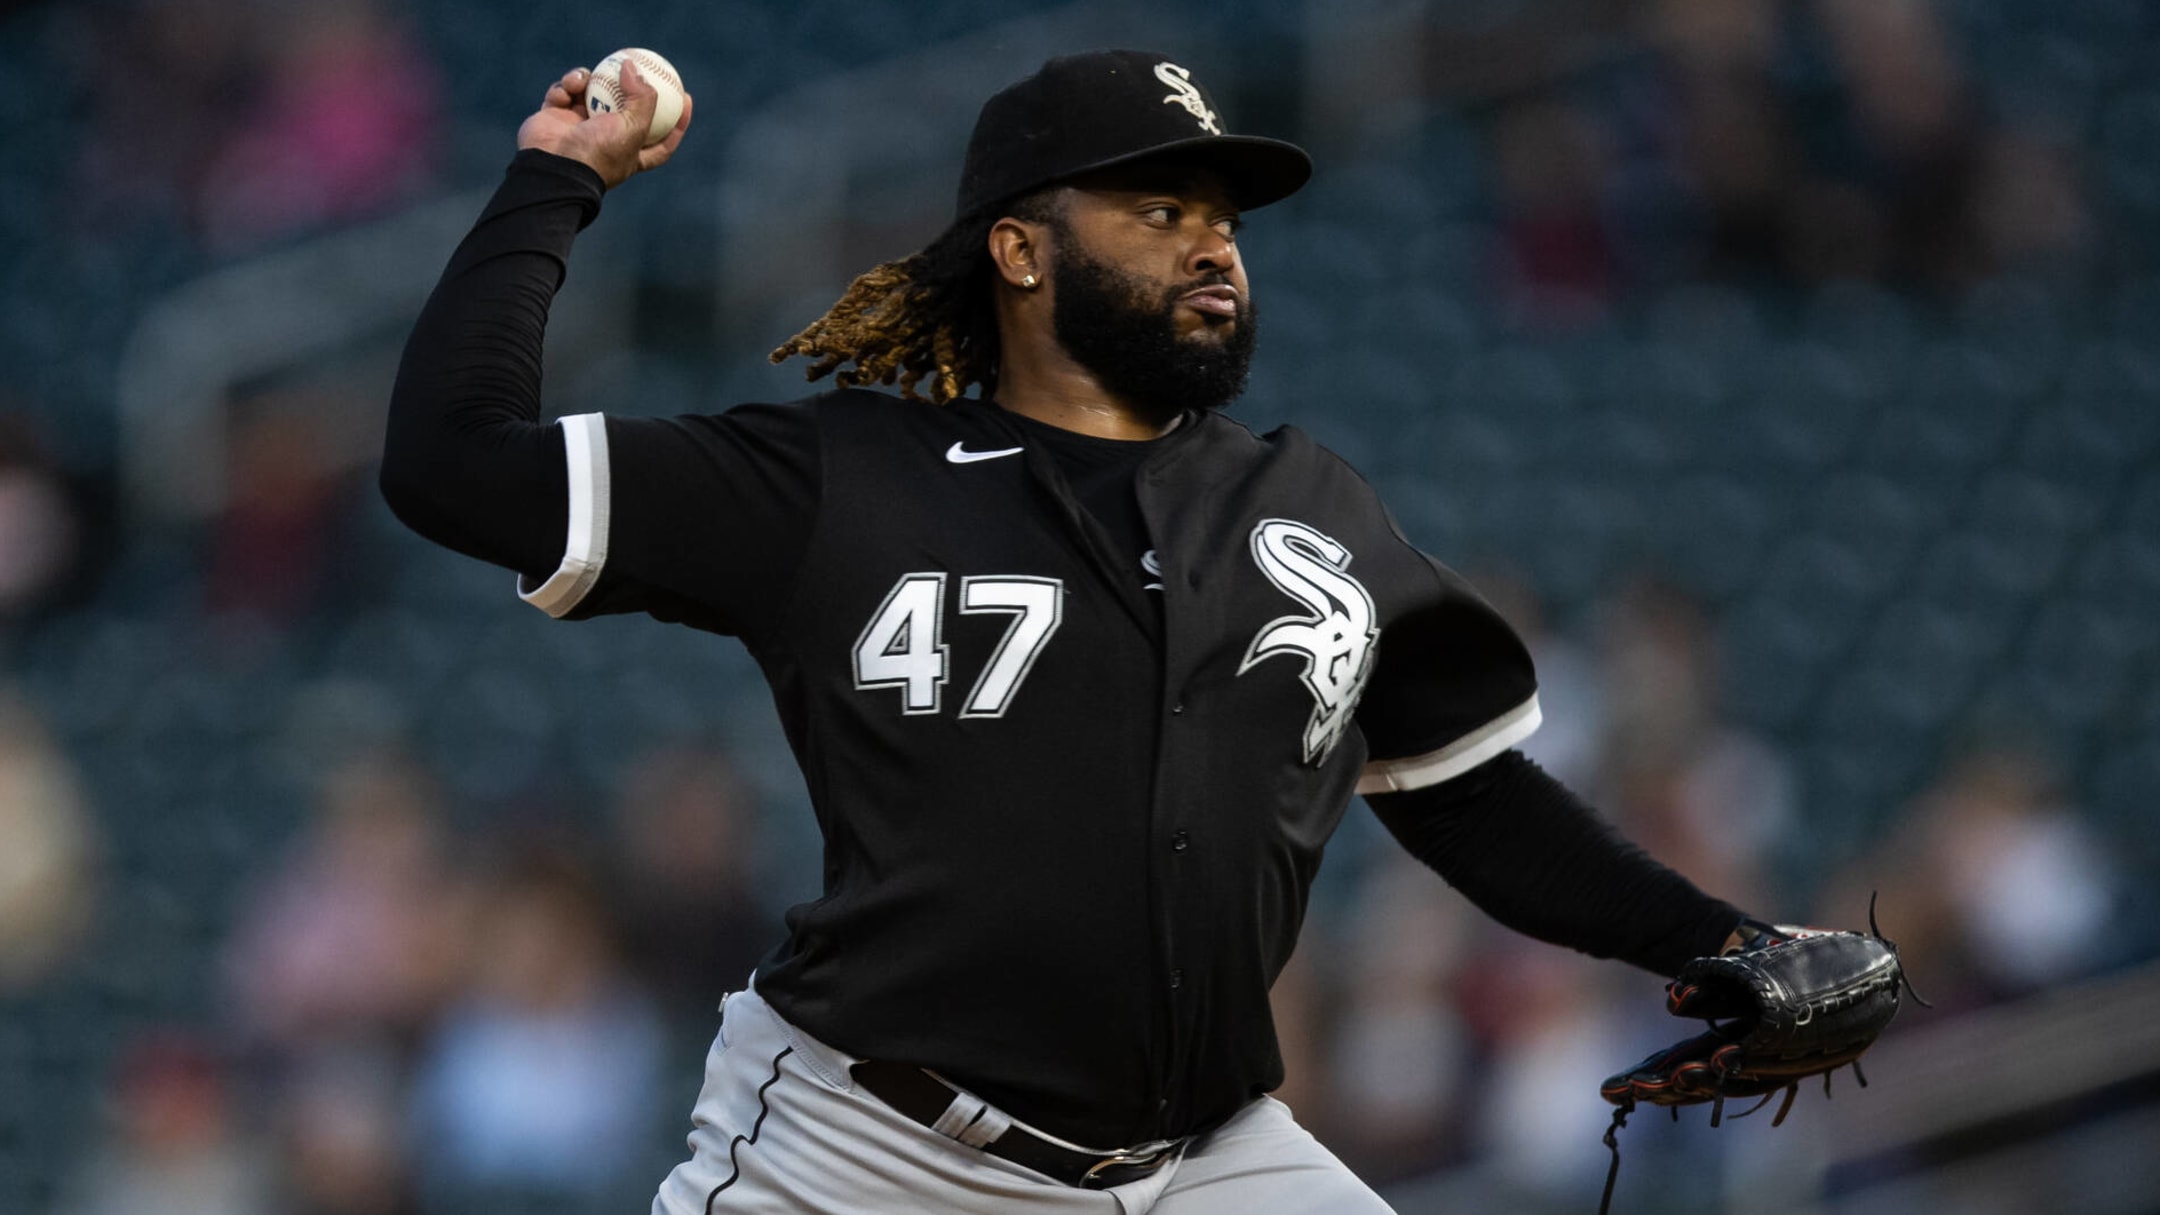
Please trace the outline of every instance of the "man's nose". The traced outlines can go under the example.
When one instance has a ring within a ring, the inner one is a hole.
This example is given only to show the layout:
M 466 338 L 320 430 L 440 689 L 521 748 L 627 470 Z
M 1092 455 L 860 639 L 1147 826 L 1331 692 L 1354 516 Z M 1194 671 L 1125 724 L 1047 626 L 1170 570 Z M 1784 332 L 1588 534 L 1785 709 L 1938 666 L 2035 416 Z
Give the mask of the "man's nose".
M 1193 273 L 1216 272 L 1227 272 L 1237 264 L 1236 245 L 1210 227 L 1205 234 L 1195 245 L 1188 259 L 1188 267 Z

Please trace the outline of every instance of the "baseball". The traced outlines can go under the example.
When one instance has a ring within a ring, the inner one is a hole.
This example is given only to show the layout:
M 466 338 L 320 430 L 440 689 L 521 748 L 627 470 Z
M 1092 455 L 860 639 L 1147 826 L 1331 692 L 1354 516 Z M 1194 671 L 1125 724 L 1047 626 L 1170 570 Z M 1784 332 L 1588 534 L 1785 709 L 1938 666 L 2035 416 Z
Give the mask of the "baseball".
M 658 92 L 657 106 L 644 142 L 648 146 L 661 142 L 675 127 L 683 111 L 685 90 L 680 76 L 669 61 L 655 52 L 641 48 L 625 48 L 607 56 L 592 71 L 586 91 L 586 106 L 589 114 L 595 115 L 614 111 L 626 101 L 621 82 L 621 67 L 626 60 L 634 60 L 643 76 Z

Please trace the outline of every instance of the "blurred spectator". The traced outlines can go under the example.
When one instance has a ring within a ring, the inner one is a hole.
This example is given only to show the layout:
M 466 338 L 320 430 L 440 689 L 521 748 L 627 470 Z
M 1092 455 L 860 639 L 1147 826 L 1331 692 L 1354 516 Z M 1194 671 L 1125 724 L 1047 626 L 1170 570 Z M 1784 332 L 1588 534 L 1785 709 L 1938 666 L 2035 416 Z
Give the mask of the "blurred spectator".
M 1542 724 L 1520 749 L 1570 788 L 1586 792 L 1594 786 L 1600 749 L 1606 730 L 1606 696 L 1595 659 L 1571 638 L 1553 630 L 1535 586 L 1513 571 L 1487 570 L 1471 575 L 1471 581 L 1514 629 L 1530 651 L 1537 677 Z
M 208 557 L 207 608 L 229 622 L 290 628 L 324 605 L 336 570 L 334 562 L 350 554 L 340 535 L 356 500 L 356 483 L 334 447 L 329 427 L 346 412 L 346 402 L 328 394 L 304 392 L 255 399 L 234 428 L 229 447 L 229 483 L 224 510 L 213 526 Z
M 1960 288 L 2039 257 L 2072 249 L 2082 240 L 2083 220 L 2075 173 L 2063 153 L 2036 134 L 1983 120 L 1934 4 L 1872 0 L 1817 0 L 1816 11 L 1835 56 L 1851 105 L 1857 140 L 1869 155 L 1875 192 L 1883 200 L 1896 270 L 1920 286 Z
M 1362 1174 L 1376 1181 L 1402 1177 L 1443 1163 L 1452 1146 L 1471 1043 L 1455 1003 L 1477 913 L 1428 868 L 1398 848 L 1387 846 L 1365 881 L 1345 929 L 1342 1014 L 1333 1041 L 1329 1124 L 1337 1130 L 1337 1148 Z
M 438 134 L 443 129 L 438 72 L 400 24 L 391 20 L 374 0 L 289 0 L 255 7 L 258 43 L 268 51 L 256 72 L 252 104 L 244 106 L 203 180 L 200 221 L 208 244 L 216 249 L 241 249 L 326 222 L 367 216 L 415 196 L 431 182 Z
M 446 1211 L 599 1200 L 619 1189 L 651 1186 L 640 1150 L 661 1113 L 657 1084 L 662 1035 L 648 1000 L 624 975 L 591 875 L 566 852 L 530 854 L 516 862 L 485 892 L 469 943 L 467 984 L 422 1053 L 410 1130 L 425 1208 Z
M 1982 972 L 2006 993 L 2036 990 L 2085 975 L 2108 956 L 2115 885 L 2105 850 L 2073 809 L 2063 804 L 2053 778 L 2034 755 L 2000 751 L 1959 763 L 1932 799 L 1940 833 L 1936 858 L 1945 868 L 1974 957 Z
M 1461 983 L 1469 1023 L 1475 1028 L 1483 1057 L 1480 1106 L 1468 1114 L 1472 1145 L 1504 1188 L 1520 1200 L 1546 1199 L 1568 1207 L 1595 1189 L 1606 1164 L 1594 1148 L 1612 1113 L 1597 1092 L 1597 1082 L 1645 1052 L 1632 1049 L 1618 1030 L 1624 1012 L 1615 994 L 1633 977 L 1639 988 L 1656 988 L 1617 963 L 1593 959 L 1511 934 L 1495 934 L 1492 944 L 1466 966 Z
M 2110 931 L 2120 891 L 2107 851 L 2078 813 L 2064 803 L 2046 763 L 2029 749 L 2011 746 L 1978 748 L 1956 759 L 1913 804 L 1887 844 L 1856 861 L 1827 887 L 1825 917 L 1851 918 L 1875 890 L 1882 892 L 1882 929 L 1896 940 L 1918 987 L 1945 1013 L 2054 986 L 2119 960 L 2119 934 Z
M 1790 201 L 1799 149 L 1771 75 L 1779 37 L 1782 7 L 1767 0 L 1663 0 L 1645 7 L 1645 43 L 1659 56 L 1658 89 L 1662 97 L 1648 144 L 1687 199 L 1699 210 L 1699 259 L 1703 269 L 1718 277 L 1779 269 L 1784 210 Z M 1846 224 L 1848 239 L 1866 241 L 1863 222 Z
M 0 409 L 0 628 L 32 615 L 52 601 L 78 569 L 83 538 L 81 513 L 56 465 L 44 454 L 26 417 Z
M 10 689 L 0 685 L 0 997 L 37 983 L 81 939 L 94 905 L 95 830 L 76 771 L 52 741 L 41 721 Z
M 2033 131 L 2010 129 L 1992 133 L 1979 152 L 1973 197 L 1964 220 L 1976 240 L 1980 259 L 1977 272 L 2017 271 L 2081 247 L 2087 242 L 2089 223 L 2079 186 L 2080 174 L 2067 149 Z
M 725 752 L 707 748 L 669 747 L 645 755 L 629 771 L 614 816 L 619 860 L 614 896 L 621 920 L 625 961 L 660 1000 L 665 1015 L 708 1027 L 723 994 L 743 988 L 759 959 L 779 938 L 778 929 L 752 895 L 760 848 L 752 797 Z
M 106 227 L 152 224 L 186 228 L 215 250 L 243 250 L 317 225 L 369 215 L 413 196 L 431 180 L 441 124 L 439 74 L 403 26 L 373 0 L 301 0 L 278 4 L 221 0 L 141 0 L 99 17 L 99 60 L 77 65 L 78 73 L 96 73 L 98 110 L 78 166 L 89 222 Z
M 1961 287 L 1982 273 L 1967 213 L 1978 183 L 1974 172 L 1977 148 L 1986 136 L 1932 3 L 1867 0 L 1816 0 L 1813 14 L 1829 46 L 1849 110 L 1854 163 L 1850 166 L 1811 166 L 1810 191 L 1836 198 L 1834 191 L 1847 181 L 1866 190 L 1886 242 L 1882 268 L 1918 285 Z M 1796 255 L 1788 258 L 1800 278 L 1857 277 L 1829 260 L 1810 262 L 1808 253 L 1835 254 L 1839 235 L 1821 221 L 1837 217 L 1836 208 L 1806 208 L 1810 192 L 1804 190 L 1793 209 Z M 1823 183 L 1826 171 L 1843 169 L 1836 184 Z
M 1622 173 L 1655 188 L 1630 217 L 1654 246 L 1644 269 L 1659 277 L 1691 269 L 1720 279 L 1809 284 L 1848 279 L 1881 280 L 1931 290 L 1956 291 L 2003 270 L 2077 247 L 2085 227 L 2075 174 L 2060 151 L 2030 132 L 2006 127 L 1982 114 L 1934 4 L 1825 0 L 1798 7 L 1764 0 L 1661 0 L 1642 9 L 1644 43 L 1656 53 L 1649 77 L 1620 108 L 1642 127 L 1622 140 L 1637 157 Z
M 315 822 L 246 903 L 224 961 L 236 1017 L 245 1039 L 280 1056 L 294 1056 L 318 1044 L 376 1037 L 410 1038 L 442 1000 L 460 957 L 460 893 L 446 864 L 434 785 L 408 758 L 379 751 L 349 761 L 331 774 L 322 791 Z
M 1612 605 L 1601 638 L 1609 719 L 1600 802 L 1634 842 L 1708 891 L 1769 917 L 1780 917 L 1764 863 L 1791 826 L 1794 796 L 1788 763 L 1760 739 L 1722 719 L 1715 635 L 1700 605 L 1674 587 L 1644 579 L 1623 592 Z
M 183 227 L 193 222 L 194 200 L 237 103 L 248 91 L 252 74 L 252 23 L 261 6 L 221 0 L 141 0 L 91 10 L 92 36 L 81 49 L 97 52 L 74 63 L 76 76 L 98 81 L 89 91 L 94 108 L 78 159 L 75 220 L 100 228 Z M 64 45 L 55 52 L 65 58 L 74 48 Z
M 1608 152 L 1603 129 L 1584 111 L 1553 98 L 1539 98 L 1510 105 L 1493 125 L 1492 150 L 1500 207 L 1498 238 L 1506 254 L 1502 291 L 1523 319 L 1535 325 L 1564 327 L 1602 320 L 1621 285 L 1616 251 L 1607 228 Z
M 132 1044 L 118 1067 L 113 1096 L 111 1137 L 97 1146 L 64 1191 L 54 1215 L 269 1215 L 271 1211 L 271 1169 L 265 1156 L 235 1132 L 222 1065 L 206 1044 L 190 1035 L 167 1032 L 146 1037 Z
M 378 1048 L 362 1047 L 321 1051 L 291 1078 L 277 1107 L 285 1215 L 412 1215 L 417 1209 L 403 1155 L 402 1096 L 396 1059 Z

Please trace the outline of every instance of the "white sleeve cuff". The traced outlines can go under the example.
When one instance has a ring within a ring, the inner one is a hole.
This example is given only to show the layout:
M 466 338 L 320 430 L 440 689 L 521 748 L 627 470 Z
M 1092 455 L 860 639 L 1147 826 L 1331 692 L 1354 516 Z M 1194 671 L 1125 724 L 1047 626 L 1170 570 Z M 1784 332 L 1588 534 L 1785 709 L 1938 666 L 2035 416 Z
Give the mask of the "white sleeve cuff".
M 517 587 L 520 598 L 558 619 L 572 612 L 598 582 L 607 557 L 610 492 L 609 453 L 604 415 L 594 413 L 563 417 L 559 423 L 563 431 L 568 479 L 568 525 L 564 557 L 558 569 L 540 585 L 529 588 L 521 575 Z
M 1463 774 L 1508 750 L 1534 733 L 1542 721 L 1538 699 L 1534 693 L 1525 702 L 1483 726 L 1434 751 L 1418 756 L 1367 763 L 1355 788 L 1359 795 L 1405 791 L 1437 784 Z

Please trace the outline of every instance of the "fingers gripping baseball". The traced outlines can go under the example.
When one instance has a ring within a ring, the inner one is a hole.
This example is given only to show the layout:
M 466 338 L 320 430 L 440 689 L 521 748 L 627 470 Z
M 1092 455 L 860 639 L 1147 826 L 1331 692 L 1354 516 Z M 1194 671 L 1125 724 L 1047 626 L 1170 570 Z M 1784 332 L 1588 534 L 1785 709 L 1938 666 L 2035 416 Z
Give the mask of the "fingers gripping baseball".
M 692 119 L 693 99 L 685 92 L 681 116 L 663 140 L 646 146 L 645 138 L 658 104 L 658 92 L 634 62 L 624 62 L 621 71 L 623 102 L 610 112 L 588 114 L 584 97 L 593 80 L 590 69 L 574 68 L 548 88 L 540 108 L 526 119 L 518 131 L 518 148 L 535 148 L 583 162 L 600 175 L 607 187 L 613 188 L 635 174 L 664 165 L 680 144 Z

